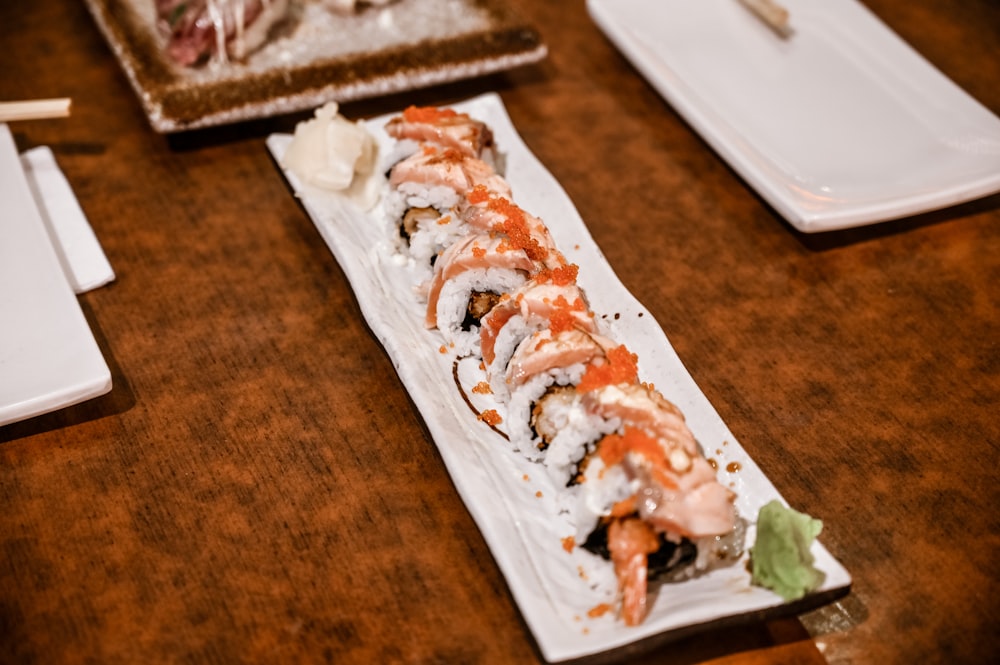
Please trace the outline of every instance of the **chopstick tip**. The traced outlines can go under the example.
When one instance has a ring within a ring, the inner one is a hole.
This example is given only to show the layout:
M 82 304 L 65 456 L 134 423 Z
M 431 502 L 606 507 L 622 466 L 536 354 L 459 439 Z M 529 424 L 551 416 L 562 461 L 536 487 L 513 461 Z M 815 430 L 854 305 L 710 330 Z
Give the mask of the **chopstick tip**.
M 773 0 L 739 0 L 742 5 L 748 9 L 757 17 L 781 37 L 786 38 L 793 33 L 790 23 L 790 15 L 787 9 Z
M 51 98 L 47 99 L 27 100 L 4 102 L 0 102 L 0 122 L 4 122 L 43 119 L 68 117 L 71 112 L 72 102 L 71 98 Z

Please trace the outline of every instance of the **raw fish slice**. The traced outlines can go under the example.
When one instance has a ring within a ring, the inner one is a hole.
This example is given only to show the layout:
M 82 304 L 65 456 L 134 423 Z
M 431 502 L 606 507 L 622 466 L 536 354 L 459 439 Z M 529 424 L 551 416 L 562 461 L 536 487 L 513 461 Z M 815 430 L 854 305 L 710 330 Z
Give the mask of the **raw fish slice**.
M 176 62 L 185 66 L 195 65 L 209 58 L 224 62 L 230 57 L 236 60 L 242 60 L 266 41 L 269 30 L 288 15 L 288 0 L 156 0 L 157 20 L 159 30 L 168 36 L 167 53 Z
M 424 108 L 410 106 L 400 115 L 390 120 L 385 127 L 387 134 L 399 140 L 411 139 L 421 143 L 431 143 L 445 149 L 449 148 L 454 149 L 470 157 L 481 158 L 492 164 L 492 154 L 495 147 L 492 131 L 485 123 L 473 119 L 466 114 L 449 109 Z

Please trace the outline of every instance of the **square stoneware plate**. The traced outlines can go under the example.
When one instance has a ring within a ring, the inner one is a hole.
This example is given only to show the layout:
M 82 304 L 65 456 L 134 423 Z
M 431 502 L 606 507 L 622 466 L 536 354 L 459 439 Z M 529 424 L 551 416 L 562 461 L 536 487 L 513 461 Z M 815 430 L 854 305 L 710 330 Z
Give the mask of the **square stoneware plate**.
M 181 67 L 165 55 L 166 38 L 157 31 L 154 0 L 84 0 L 127 75 L 155 131 L 169 133 L 294 112 L 334 100 L 342 102 L 388 94 L 487 74 L 539 61 L 548 53 L 537 32 L 514 15 L 501 0 L 396 0 L 384 6 L 361 5 L 351 15 L 334 13 L 320 0 L 290 0 L 289 18 L 272 29 L 268 42 L 242 62 L 208 63 L 198 67 Z
M 555 662 L 606 652 L 620 657 L 653 641 L 676 639 L 694 631 L 803 611 L 845 594 L 851 582 L 847 572 L 818 541 L 811 550 L 826 579 L 820 588 L 796 603 L 785 603 L 776 593 L 751 585 L 745 553 L 738 561 L 697 578 L 654 586 L 649 615 L 641 626 L 628 627 L 612 612 L 591 618 L 587 611 L 603 603 L 614 603 L 616 585 L 611 564 L 579 547 L 567 553 L 561 541 L 575 529 L 558 505 L 561 490 L 540 465 L 511 450 L 501 433 L 478 419 L 476 412 L 492 408 L 507 416 L 490 395 L 478 395 L 471 389 L 485 379 L 476 357 L 458 358 L 448 352 L 438 331 L 425 329 L 423 307 L 413 295 L 414 271 L 398 254 L 392 235 L 398 233 L 378 208 L 364 213 L 337 195 L 307 187 L 286 171 L 286 177 L 350 281 L 367 322 L 391 357 L 402 381 L 423 416 L 456 487 L 485 538 L 545 659 Z M 455 106 L 490 125 L 506 161 L 506 175 L 517 205 L 543 220 L 566 258 L 581 267 L 578 281 L 607 336 L 626 344 L 639 358 L 640 379 L 650 382 L 683 411 L 696 437 L 717 468 L 720 481 L 737 493 L 737 510 L 747 521 L 746 545 L 754 543 L 756 518 L 760 507 L 780 494 L 741 447 L 681 363 L 661 327 L 621 283 L 604 258 L 566 192 L 522 142 L 497 95 L 484 95 Z M 391 141 L 384 131 L 385 116 L 366 121 L 386 157 L 379 172 L 389 167 Z M 267 145 L 278 163 L 291 141 L 290 135 L 271 135 Z

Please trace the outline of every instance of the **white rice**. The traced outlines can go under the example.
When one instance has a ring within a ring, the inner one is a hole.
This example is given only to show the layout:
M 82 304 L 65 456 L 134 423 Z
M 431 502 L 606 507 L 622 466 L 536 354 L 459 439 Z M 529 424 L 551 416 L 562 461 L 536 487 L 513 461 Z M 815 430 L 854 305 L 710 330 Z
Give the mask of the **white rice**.
M 525 282 L 525 275 L 520 271 L 504 268 L 488 268 L 477 270 L 468 270 L 446 281 L 441 289 L 436 309 L 437 326 L 444 336 L 447 343 L 459 356 L 480 355 L 480 326 L 476 325 L 467 330 L 462 330 L 462 324 L 465 319 L 470 296 L 475 292 L 509 293 Z
M 494 395 L 502 401 L 506 401 L 509 395 L 506 380 L 507 368 L 510 360 L 518 346 L 540 328 L 543 324 L 547 326 L 547 322 L 530 322 L 520 314 L 516 314 L 509 319 L 498 332 L 494 344 L 494 360 L 486 366 L 487 377 Z
M 610 514 L 612 508 L 615 504 L 628 498 L 638 491 L 638 482 L 629 480 L 620 464 L 605 468 L 602 460 L 596 456 L 588 462 L 586 478 L 583 482 L 566 488 L 559 498 L 560 509 L 566 513 L 575 529 L 575 539 L 578 544 L 583 544 L 597 526 L 600 518 Z
M 554 409 L 546 409 L 545 417 L 554 419 L 558 426 L 558 434 L 549 444 L 544 453 L 544 464 L 549 475 L 560 487 L 566 486 L 577 472 L 579 464 L 585 456 L 592 452 L 602 437 L 619 429 L 620 423 L 619 419 L 606 420 L 590 412 L 577 399 L 570 403 L 561 403 Z
M 531 414 L 534 404 L 552 386 L 577 385 L 587 366 L 581 362 L 565 368 L 552 369 L 536 375 L 512 390 L 508 390 L 508 384 L 504 382 L 503 389 L 508 392 L 507 407 L 508 436 L 516 449 L 522 450 L 533 459 L 532 452 L 538 450 L 539 438 L 531 426 Z M 495 396 L 498 390 L 493 389 Z
M 468 234 L 470 229 L 469 225 L 454 215 L 446 213 L 436 220 L 421 220 L 416 231 L 410 234 L 408 251 L 415 264 L 425 266 L 430 272 L 433 258 L 460 239 Z

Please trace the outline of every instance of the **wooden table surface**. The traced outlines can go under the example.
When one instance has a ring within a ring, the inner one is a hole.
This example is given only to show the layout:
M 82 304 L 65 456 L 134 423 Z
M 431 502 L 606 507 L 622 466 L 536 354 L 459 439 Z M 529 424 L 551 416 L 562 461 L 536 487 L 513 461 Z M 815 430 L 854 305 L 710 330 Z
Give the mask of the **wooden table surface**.
M 0 3 L 0 99 L 72 96 L 72 117 L 12 125 L 18 147 L 51 146 L 118 275 L 115 282 L 78 298 L 113 373 L 113 392 L 84 404 L 0 428 L 0 663 L 528 663 L 542 660 L 508 588 L 387 356 L 366 326 L 345 275 L 280 176 L 263 144 L 269 132 L 289 131 L 305 114 L 169 137 L 152 132 L 129 83 L 82 3 L 72 0 Z M 564 186 L 614 270 L 661 324 L 693 376 L 735 435 L 793 506 L 824 519 L 823 543 L 854 575 L 852 593 L 834 604 L 798 617 L 703 633 L 635 655 L 632 663 L 870 663 L 985 662 L 1000 653 L 997 573 L 1000 363 L 1000 197 L 857 230 L 805 236 L 784 223 L 645 82 L 590 21 L 583 1 L 510 2 L 540 30 L 551 54 L 539 65 L 461 83 L 344 106 L 346 115 L 358 117 L 498 91 L 528 146 Z M 1000 5 L 994 0 L 868 0 L 864 3 L 942 71 L 995 113 L 1000 111 Z

